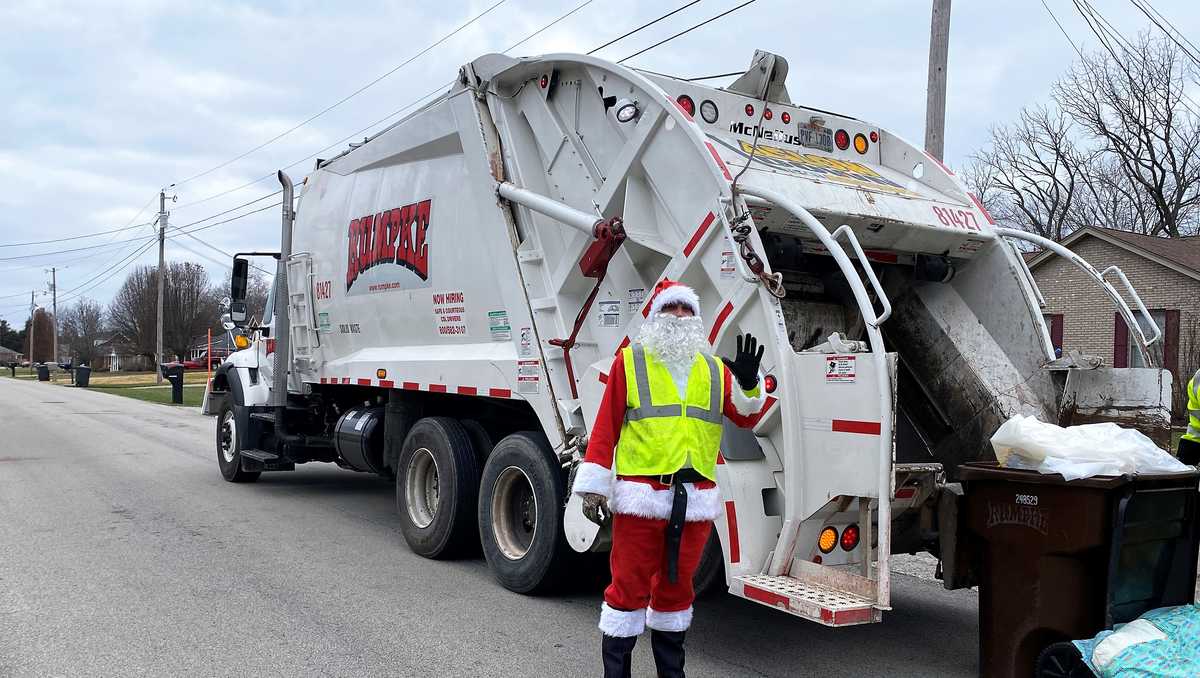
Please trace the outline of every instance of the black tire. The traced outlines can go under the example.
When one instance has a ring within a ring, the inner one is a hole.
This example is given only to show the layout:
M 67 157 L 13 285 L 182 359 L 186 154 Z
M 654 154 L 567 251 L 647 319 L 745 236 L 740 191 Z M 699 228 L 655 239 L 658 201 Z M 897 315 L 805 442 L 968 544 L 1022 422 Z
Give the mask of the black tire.
M 534 432 L 517 432 L 506 437 L 496 444 L 485 465 L 480 485 L 478 527 L 485 557 L 492 573 L 505 588 L 520 593 L 540 593 L 556 589 L 563 583 L 563 575 L 573 554 L 563 534 L 562 523 L 566 492 L 566 477 L 544 435 Z
M 1060 642 L 1049 645 L 1040 655 L 1036 664 L 1035 678 L 1095 678 L 1095 674 L 1090 670 L 1084 661 L 1080 652 L 1072 642 Z
M 243 447 L 242 436 L 238 428 L 232 405 L 227 397 L 217 415 L 216 430 L 216 454 L 221 474 L 226 481 L 237 483 L 248 483 L 257 481 L 262 471 L 246 471 L 242 469 L 242 458 L 241 451 Z
M 479 421 L 471 419 L 461 420 L 463 426 L 471 440 L 474 449 L 478 467 L 482 469 L 494 446 L 494 442 L 490 434 L 487 430 Z
M 693 586 L 696 597 L 707 597 L 726 590 L 726 584 L 724 564 L 724 555 L 717 530 L 714 524 L 711 530 L 699 563 L 693 575 Z
M 456 557 L 477 550 L 478 541 L 475 517 L 479 483 L 479 471 L 473 446 L 467 432 L 456 419 L 445 417 L 427 417 L 418 421 L 407 434 L 398 461 L 396 476 L 396 500 L 403 536 L 412 550 L 420 556 L 437 559 Z

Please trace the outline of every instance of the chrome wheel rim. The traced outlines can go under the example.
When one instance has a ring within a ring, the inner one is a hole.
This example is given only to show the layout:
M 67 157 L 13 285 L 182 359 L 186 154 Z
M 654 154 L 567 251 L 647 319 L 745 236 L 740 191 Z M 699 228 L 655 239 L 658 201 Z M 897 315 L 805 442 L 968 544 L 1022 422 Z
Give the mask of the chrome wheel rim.
M 519 560 L 527 554 L 536 536 L 538 508 L 531 481 L 522 469 L 510 465 L 500 473 L 493 487 L 491 505 L 492 529 L 496 544 L 503 555 L 510 560 Z
M 236 421 L 233 412 L 229 410 L 222 418 L 220 430 L 220 438 L 218 444 L 220 453 L 226 463 L 233 463 L 236 450 Z
M 437 512 L 439 496 L 439 470 L 432 452 L 427 448 L 419 448 L 414 452 L 406 473 L 406 506 L 408 514 L 413 524 L 422 529 L 432 524 Z

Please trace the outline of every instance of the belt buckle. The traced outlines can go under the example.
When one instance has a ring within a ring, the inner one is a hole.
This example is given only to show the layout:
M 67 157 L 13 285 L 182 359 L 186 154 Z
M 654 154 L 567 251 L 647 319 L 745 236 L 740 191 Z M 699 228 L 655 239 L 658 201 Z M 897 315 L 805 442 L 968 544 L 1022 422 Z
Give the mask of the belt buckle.
M 669 474 L 660 474 L 658 477 L 659 482 L 665 485 L 669 486 L 673 486 L 673 480 L 675 473 Z

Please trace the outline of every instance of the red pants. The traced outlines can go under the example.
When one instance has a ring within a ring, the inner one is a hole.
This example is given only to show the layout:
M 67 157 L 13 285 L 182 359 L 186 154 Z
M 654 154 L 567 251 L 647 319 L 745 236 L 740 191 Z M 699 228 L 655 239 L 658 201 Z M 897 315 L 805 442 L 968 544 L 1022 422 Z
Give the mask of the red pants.
M 615 610 L 634 611 L 649 608 L 645 625 L 664 631 L 683 631 L 690 625 L 692 604 L 694 595 L 692 579 L 712 528 L 712 521 L 685 522 L 680 546 L 677 581 L 673 583 L 668 580 L 665 541 L 666 520 L 645 518 L 615 513 L 613 517 L 610 563 L 612 581 L 604 595 L 605 603 Z

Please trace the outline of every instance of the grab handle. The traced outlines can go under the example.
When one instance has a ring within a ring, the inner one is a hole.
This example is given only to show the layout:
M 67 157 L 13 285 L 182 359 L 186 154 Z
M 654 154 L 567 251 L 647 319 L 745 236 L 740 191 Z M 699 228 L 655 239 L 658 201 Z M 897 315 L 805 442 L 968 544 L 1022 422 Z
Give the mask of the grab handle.
M 873 319 L 867 319 L 872 326 L 877 327 L 887 320 L 892 312 L 892 306 L 869 261 L 850 226 L 844 224 L 832 233 L 832 238 L 836 241 L 843 233 L 862 265 L 884 311 Z M 871 313 L 874 314 L 874 308 Z

